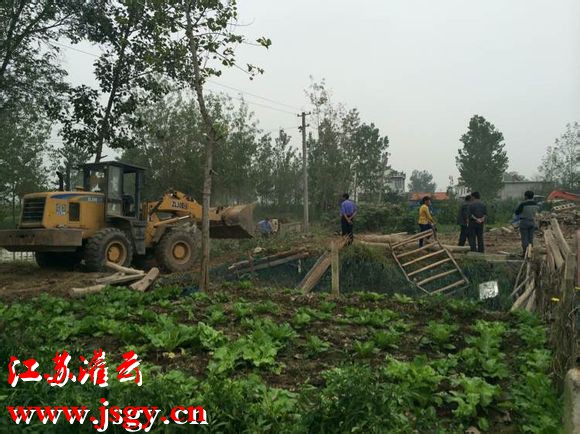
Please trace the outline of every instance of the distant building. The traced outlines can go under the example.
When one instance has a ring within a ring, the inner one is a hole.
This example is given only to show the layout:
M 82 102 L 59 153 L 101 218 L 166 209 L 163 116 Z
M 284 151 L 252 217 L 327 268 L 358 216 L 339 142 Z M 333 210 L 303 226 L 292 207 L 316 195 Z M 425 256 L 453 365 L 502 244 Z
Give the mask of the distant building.
M 424 196 L 429 196 L 433 202 L 447 201 L 450 199 L 448 194 L 445 192 L 437 192 L 433 193 L 425 192 L 410 192 L 409 195 L 409 202 L 417 202 L 422 200 Z
M 386 185 L 390 191 L 399 194 L 405 193 L 406 174 L 403 172 L 399 172 L 389 168 L 390 169 L 386 169 L 385 174 Z
M 502 186 L 498 193 L 498 198 L 502 200 L 515 199 L 522 199 L 526 190 L 530 190 L 539 195 L 547 195 L 553 188 L 553 184 L 548 182 L 538 181 L 529 181 L 513 180 L 512 176 L 507 174 L 503 176 Z M 471 193 L 471 191 L 468 186 L 463 185 L 463 181 L 459 179 L 457 184 L 452 188 L 455 196 L 462 198 Z
M 549 182 L 539 181 L 504 181 L 502 187 L 498 193 L 498 198 L 503 200 L 512 199 L 521 199 L 524 197 L 524 193 L 529 190 L 533 191 L 535 194 L 545 196 L 551 192 L 553 188 L 553 184 Z

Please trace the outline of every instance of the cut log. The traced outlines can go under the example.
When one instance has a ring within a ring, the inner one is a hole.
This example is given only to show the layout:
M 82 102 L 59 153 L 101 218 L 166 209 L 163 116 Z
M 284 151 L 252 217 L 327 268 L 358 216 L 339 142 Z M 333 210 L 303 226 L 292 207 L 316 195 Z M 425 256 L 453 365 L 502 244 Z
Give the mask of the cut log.
M 90 294 L 102 291 L 108 285 L 101 284 L 97 284 L 99 285 L 95 285 L 81 288 L 71 288 L 68 293 L 72 296 L 81 296 Z
M 148 273 L 140 280 L 130 285 L 130 288 L 137 291 L 143 292 L 147 290 L 157 278 L 159 275 L 159 269 L 155 267 L 150 269 Z
M 117 264 L 107 261 L 105 264 L 107 268 L 113 269 L 113 270 L 127 274 L 139 274 L 144 275 L 145 273 L 141 270 L 139 270 L 132 268 L 121 266 Z
M 98 284 L 108 284 L 112 285 L 117 284 L 130 282 L 141 279 L 143 276 L 143 274 L 134 274 L 128 275 L 121 273 L 116 273 L 112 275 L 102 278 L 97 279 L 94 281 Z
M 237 269 L 246 268 L 252 265 L 255 267 L 260 264 L 273 261 L 278 259 L 296 255 L 305 252 L 306 250 L 304 247 L 299 249 L 295 249 L 282 252 L 265 257 L 241 261 L 233 264 L 228 267 L 228 271 L 233 271 Z
M 263 269 L 269 268 L 281 265 L 289 262 L 306 258 L 310 255 L 309 252 L 304 251 L 294 255 L 286 257 L 272 261 L 264 262 L 259 264 L 244 268 L 235 269 L 234 272 L 237 273 L 242 274 Z
M 407 235 L 399 234 L 378 235 L 372 234 L 364 234 L 360 235 L 357 235 L 355 239 L 368 242 L 379 243 L 385 243 L 389 244 L 402 241 Z
M 469 246 L 465 246 L 447 245 L 441 244 L 441 246 L 450 252 L 457 253 L 466 253 L 470 251 L 470 247 Z M 434 250 L 437 248 L 434 246 L 429 248 L 427 249 L 429 250 Z
M 498 254 L 484 253 L 468 251 L 466 255 L 468 258 L 475 259 L 491 261 L 498 262 L 504 262 L 509 260 L 511 256 Z

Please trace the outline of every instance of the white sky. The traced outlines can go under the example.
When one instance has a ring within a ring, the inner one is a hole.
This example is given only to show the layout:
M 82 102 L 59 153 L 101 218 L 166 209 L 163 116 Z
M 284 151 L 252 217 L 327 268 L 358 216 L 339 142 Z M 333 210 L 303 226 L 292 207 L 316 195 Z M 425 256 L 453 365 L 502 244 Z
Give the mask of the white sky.
M 563 132 L 566 123 L 580 120 L 580 0 L 570 0 L 349 0 L 239 0 L 240 21 L 252 24 L 240 30 L 251 39 L 264 35 L 272 39 L 273 45 L 269 50 L 248 46 L 239 47 L 238 56 L 239 63 L 254 63 L 265 68 L 265 74 L 251 82 L 241 71 L 231 70 L 215 81 L 297 108 L 308 108 L 304 92 L 312 75 L 316 81 L 325 78 L 335 101 L 360 110 L 363 121 L 375 123 L 390 140 L 391 164 L 397 170 L 427 169 L 433 173 L 439 189 L 445 190 L 449 176 L 457 177 L 455 161 L 460 138 L 473 114 L 483 115 L 504 133 L 511 168 L 527 176 L 534 175 L 546 148 Z M 71 82 L 93 84 L 91 56 L 64 49 L 64 58 Z M 299 120 L 295 115 L 251 104 L 264 130 L 297 126 Z M 291 108 L 244 95 L 246 100 L 293 112 Z M 289 128 L 294 144 L 299 145 L 299 132 Z M 80 49 L 98 53 L 98 48 L 81 44 Z M 213 84 L 210 89 L 223 90 Z

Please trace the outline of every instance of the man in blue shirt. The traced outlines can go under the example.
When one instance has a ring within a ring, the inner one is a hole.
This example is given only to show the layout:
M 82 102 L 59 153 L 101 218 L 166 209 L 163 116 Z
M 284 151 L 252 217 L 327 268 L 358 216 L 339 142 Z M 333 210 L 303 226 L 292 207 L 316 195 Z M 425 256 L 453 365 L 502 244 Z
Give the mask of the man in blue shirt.
M 258 222 L 258 227 L 262 237 L 268 238 L 273 233 L 273 229 L 269 218 L 265 218 L 265 219 Z
M 349 196 L 346 192 L 342 197 L 342 201 L 340 206 L 342 235 L 348 237 L 347 244 L 351 244 L 353 240 L 353 220 L 357 213 L 357 207 L 355 203 L 349 199 Z

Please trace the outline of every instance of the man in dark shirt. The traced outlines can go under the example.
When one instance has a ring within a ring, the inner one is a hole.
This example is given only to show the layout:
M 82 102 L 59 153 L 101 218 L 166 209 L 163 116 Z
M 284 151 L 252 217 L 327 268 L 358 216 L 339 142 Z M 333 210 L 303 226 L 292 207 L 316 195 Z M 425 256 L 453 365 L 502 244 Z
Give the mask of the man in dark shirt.
M 484 243 L 484 226 L 487 215 L 486 205 L 481 200 L 480 192 L 474 192 L 470 194 L 472 199 L 469 206 L 469 212 L 470 216 L 469 220 L 468 235 L 471 251 L 483 253 L 485 252 Z
M 342 197 L 342 201 L 340 206 L 341 222 L 342 235 L 348 237 L 347 244 L 351 244 L 353 240 L 353 220 L 357 212 L 357 205 L 353 201 L 349 199 L 349 196 L 346 192 Z
M 515 209 L 515 214 L 519 219 L 519 230 L 520 230 L 522 246 L 524 255 L 525 255 L 528 245 L 533 245 L 534 232 L 536 228 L 536 215 L 539 209 L 538 205 L 534 199 L 534 193 L 531 191 L 526 191 L 524 195 L 525 200 Z
M 464 247 L 468 237 L 468 234 L 469 216 L 470 218 L 469 209 L 471 199 L 471 195 L 467 195 L 464 202 L 460 206 L 457 219 L 457 223 L 460 227 L 460 233 L 458 245 Z

